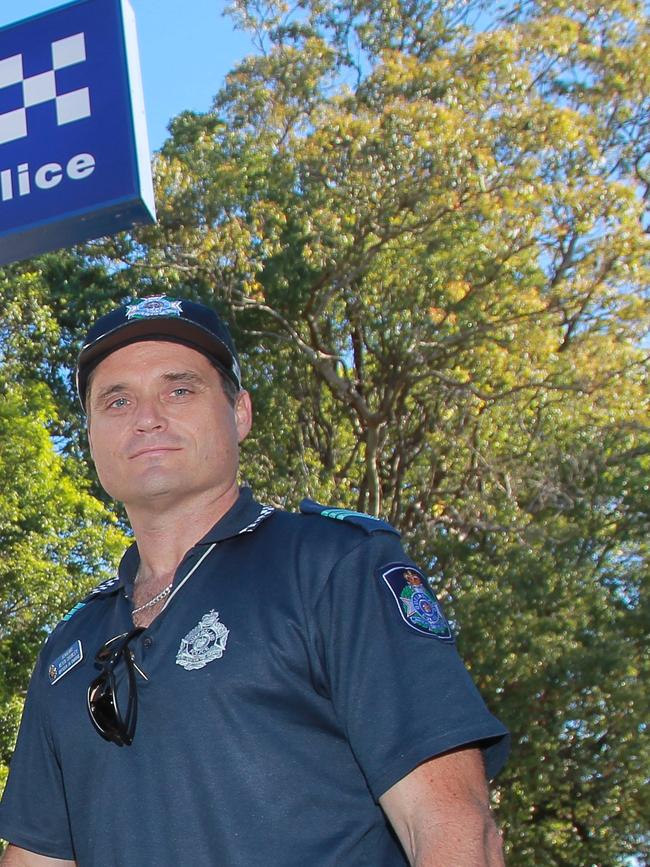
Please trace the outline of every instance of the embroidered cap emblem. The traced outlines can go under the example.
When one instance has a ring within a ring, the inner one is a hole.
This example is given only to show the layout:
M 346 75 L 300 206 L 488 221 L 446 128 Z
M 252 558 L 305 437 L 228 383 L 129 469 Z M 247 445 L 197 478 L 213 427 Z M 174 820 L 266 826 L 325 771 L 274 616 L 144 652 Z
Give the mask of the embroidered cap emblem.
M 127 319 L 134 319 L 151 318 L 163 316 L 182 316 L 182 302 L 178 300 L 172 300 L 163 295 L 155 295 L 147 297 L 135 304 L 129 305 L 127 307 L 126 315 Z
M 383 580 L 390 589 L 396 601 L 403 620 L 416 631 L 447 641 L 453 641 L 453 636 L 448 623 L 436 599 L 429 589 L 425 578 L 418 570 L 405 564 L 392 564 L 383 568 L 381 573 Z
M 222 657 L 225 650 L 229 631 L 227 627 L 219 621 L 219 613 L 212 610 L 201 618 L 199 624 L 195 627 L 182 639 L 176 659 L 176 663 L 187 670 L 194 670 L 202 668 L 210 662 Z

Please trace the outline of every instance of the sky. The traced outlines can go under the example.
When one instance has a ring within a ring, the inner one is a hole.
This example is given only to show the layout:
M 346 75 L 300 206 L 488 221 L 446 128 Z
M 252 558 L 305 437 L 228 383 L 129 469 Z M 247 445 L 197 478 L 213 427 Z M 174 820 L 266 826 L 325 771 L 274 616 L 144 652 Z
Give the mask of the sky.
M 167 125 L 170 119 L 185 109 L 204 111 L 209 109 L 213 97 L 223 84 L 225 76 L 241 58 L 253 50 L 246 35 L 234 30 L 230 19 L 223 16 L 226 0 L 129 0 L 136 17 L 150 146 L 152 150 L 159 148 L 167 135 Z M 55 0 L 0 0 L 0 28 L 66 4 Z

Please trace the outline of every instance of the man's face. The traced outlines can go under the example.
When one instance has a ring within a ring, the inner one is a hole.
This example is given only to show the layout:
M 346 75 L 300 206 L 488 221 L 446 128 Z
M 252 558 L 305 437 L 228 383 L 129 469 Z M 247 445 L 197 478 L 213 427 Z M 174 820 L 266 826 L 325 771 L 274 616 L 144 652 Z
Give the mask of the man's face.
M 94 371 L 88 397 L 89 418 L 88 432 L 91 451 L 101 483 L 109 495 L 130 507 L 154 511 L 169 505 L 181 506 L 184 502 L 217 500 L 235 487 L 240 443 L 251 428 L 251 408 L 248 393 L 241 392 L 233 408 L 224 394 L 219 374 L 204 355 L 186 346 L 167 341 L 147 341 L 131 344 L 115 351 L 100 363 Z

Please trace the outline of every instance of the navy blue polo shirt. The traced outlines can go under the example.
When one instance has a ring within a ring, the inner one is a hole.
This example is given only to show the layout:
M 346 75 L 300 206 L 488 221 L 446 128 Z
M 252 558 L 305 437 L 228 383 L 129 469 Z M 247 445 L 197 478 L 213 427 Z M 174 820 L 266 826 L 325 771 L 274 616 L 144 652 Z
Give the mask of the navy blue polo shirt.
M 17 745 L 0 811 L 0 836 L 18 846 L 50 857 L 75 860 L 80 867 L 174 867 L 186 863 L 224 867 L 334 867 L 395 867 L 408 864 L 377 802 L 382 794 L 424 760 L 463 744 L 480 743 L 491 777 L 502 766 L 508 748 L 505 728 L 488 712 L 458 656 L 448 626 L 415 565 L 405 555 L 396 532 L 381 522 L 307 504 L 303 515 L 262 507 L 245 488 L 236 504 L 186 556 L 178 568 L 168 606 L 134 642 L 135 661 L 147 679 L 136 674 L 139 708 L 134 744 L 122 748 L 103 740 L 91 725 L 86 708 L 87 687 L 96 675 L 94 654 L 105 641 L 131 629 L 132 585 L 139 561 L 135 545 L 125 553 L 117 580 L 104 584 L 55 629 L 42 650 L 31 681 Z

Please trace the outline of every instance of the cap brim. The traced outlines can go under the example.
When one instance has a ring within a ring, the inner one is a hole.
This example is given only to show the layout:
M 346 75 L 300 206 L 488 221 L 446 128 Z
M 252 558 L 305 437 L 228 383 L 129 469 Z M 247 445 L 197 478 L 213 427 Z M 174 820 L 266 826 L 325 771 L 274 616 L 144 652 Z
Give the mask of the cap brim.
M 180 318 L 155 317 L 148 319 L 134 320 L 124 323 L 82 348 L 78 358 L 77 366 L 79 391 L 85 406 L 85 394 L 88 377 L 94 368 L 107 356 L 123 346 L 145 340 L 167 340 L 184 344 L 214 359 L 237 386 L 241 387 L 233 368 L 233 356 L 227 346 L 210 331 L 199 324 Z
M 168 338 L 194 346 L 203 352 L 213 356 L 228 368 L 232 362 L 232 355 L 226 345 L 211 332 L 199 324 L 178 318 L 157 317 L 128 322 L 103 335 L 96 341 L 83 348 L 80 353 L 78 363 L 80 367 L 88 367 L 96 363 L 104 357 L 122 346 L 143 339 L 163 340 Z

